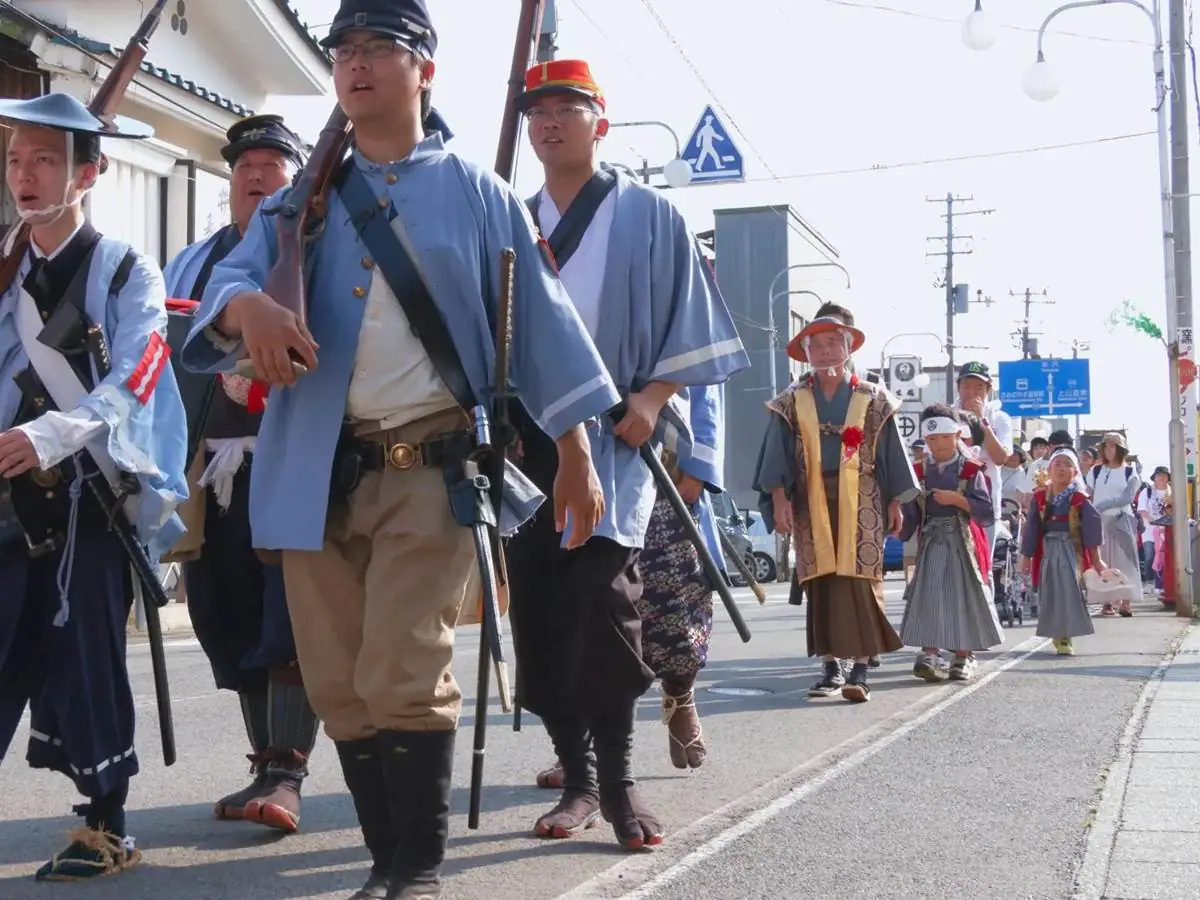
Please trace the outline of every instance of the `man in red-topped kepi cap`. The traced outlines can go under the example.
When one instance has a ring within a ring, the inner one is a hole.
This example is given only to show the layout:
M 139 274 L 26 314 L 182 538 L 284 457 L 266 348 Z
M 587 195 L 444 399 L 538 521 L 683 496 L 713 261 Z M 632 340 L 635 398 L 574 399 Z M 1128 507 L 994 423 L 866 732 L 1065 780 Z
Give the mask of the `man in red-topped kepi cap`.
M 522 703 L 543 720 L 562 764 L 560 803 L 535 823 L 536 835 L 568 838 L 604 817 L 627 850 L 660 843 L 665 830 L 635 788 L 631 760 L 635 706 L 639 698 L 659 675 L 679 717 L 672 731 L 672 758 L 684 767 L 700 763 L 699 727 L 690 683 L 668 688 L 666 671 L 643 660 L 647 637 L 654 631 L 642 569 L 659 492 L 638 448 L 664 445 L 678 458 L 678 493 L 699 512 L 704 491 L 720 485 L 721 384 L 749 364 L 735 327 L 681 214 L 661 193 L 598 163 L 597 147 L 609 131 L 604 94 L 585 60 L 556 60 L 529 69 L 522 101 L 531 143 L 545 170 L 545 185 L 527 204 L 576 310 L 622 396 L 626 411 L 618 424 L 606 418 L 588 432 L 606 502 L 605 517 L 590 540 L 575 550 L 565 550 L 548 506 L 509 542 L 512 616 Z M 557 459 L 549 440 L 517 411 L 525 474 L 545 492 L 555 483 Z M 693 546 L 692 562 L 684 576 L 711 605 L 711 586 L 699 571 Z M 703 602 L 688 606 L 705 624 Z
M 866 341 L 847 308 L 827 302 L 788 345 L 788 355 L 813 369 L 766 404 L 771 412 L 755 479 L 765 521 L 793 539 L 797 581 L 810 602 L 807 623 L 808 655 L 823 657 L 823 677 L 809 692 L 809 697 L 827 697 L 839 692 L 852 703 L 870 699 L 867 675 L 870 657 L 900 649 L 902 644 L 886 615 L 882 582 L 883 549 L 888 533 L 898 534 L 901 524 L 900 504 L 917 496 L 918 486 L 895 419 L 901 401 L 881 386 L 861 380 L 853 372 L 852 355 Z M 848 677 L 842 674 L 840 659 L 855 661 Z

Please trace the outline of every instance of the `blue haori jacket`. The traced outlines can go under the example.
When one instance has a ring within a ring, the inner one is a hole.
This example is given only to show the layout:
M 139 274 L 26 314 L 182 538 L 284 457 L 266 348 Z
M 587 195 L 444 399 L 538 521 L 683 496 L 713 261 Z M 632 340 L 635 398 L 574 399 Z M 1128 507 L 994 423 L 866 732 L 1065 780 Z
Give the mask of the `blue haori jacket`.
M 111 372 L 101 380 L 92 365 L 96 388 L 73 410 L 47 413 L 27 427 L 43 469 L 54 466 L 86 447 L 107 454 L 117 468 L 136 477 L 141 489 L 137 497 L 136 532 L 155 561 L 186 532 L 175 509 L 189 496 L 184 471 L 186 451 L 186 417 L 166 345 L 167 319 L 163 275 L 154 261 L 138 254 L 124 287 L 110 298 L 112 280 L 130 246 L 102 236 L 92 252 L 87 276 L 85 310 L 90 320 L 100 325 L 111 354 Z M 0 427 L 12 428 L 22 397 L 12 378 L 30 363 L 16 325 L 22 285 L 31 267 L 27 257 L 10 287 L 0 298 Z
M 221 230 L 212 235 L 191 244 L 179 252 L 167 265 L 163 271 L 168 297 L 188 299 L 212 248 L 219 238 Z
M 617 172 L 616 199 L 601 297 L 602 308 L 594 342 L 621 395 L 641 390 L 651 381 L 673 382 L 688 387 L 723 384 L 731 375 L 749 367 L 748 357 L 712 273 L 680 213 L 663 194 Z M 642 548 L 656 494 L 653 478 L 636 451 L 612 435 L 612 423 L 605 419 L 597 430 L 589 429 L 595 465 L 606 494 L 606 518 L 598 532 L 627 547 Z M 676 451 L 680 458 L 691 458 L 692 421 L 672 403 L 663 409 L 654 440 Z
M 557 438 L 575 426 L 601 416 L 620 398 L 560 281 L 539 247 L 527 209 L 511 189 L 492 174 L 446 151 L 439 135 L 423 140 L 404 161 L 377 166 L 355 153 L 354 161 L 378 196 L 390 196 L 413 258 L 445 320 L 477 398 L 488 398 L 495 351 L 488 315 L 496 311 L 501 250 L 512 247 L 516 255 L 511 372 L 515 389 L 530 414 L 550 437 Z M 257 456 L 271 462 L 251 469 L 251 519 L 255 545 L 264 549 L 320 550 L 323 545 L 333 455 L 343 420 L 371 271 L 361 263 L 367 253 L 336 190 L 331 193 L 325 229 L 311 259 L 308 325 L 319 346 L 319 367 L 290 388 L 272 390 L 258 437 Z M 260 291 L 277 256 L 274 218 L 265 213 L 278 205 L 278 195 L 262 203 L 241 243 L 215 268 L 183 352 L 184 365 L 194 371 L 213 374 L 229 370 L 245 352 L 242 343 L 222 340 L 212 327 L 232 297 L 245 291 Z M 507 471 L 501 525 L 506 534 L 531 517 L 545 498 L 512 466 Z

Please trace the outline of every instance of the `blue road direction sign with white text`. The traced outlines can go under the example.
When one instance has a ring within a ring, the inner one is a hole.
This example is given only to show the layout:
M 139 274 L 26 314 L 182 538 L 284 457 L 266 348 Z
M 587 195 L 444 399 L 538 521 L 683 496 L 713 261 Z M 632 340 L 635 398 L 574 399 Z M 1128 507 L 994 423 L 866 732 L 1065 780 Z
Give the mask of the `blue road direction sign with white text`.
M 1055 359 L 1008 360 L 999 364 L 999 395 L 1005 411 L 1012 415 L 1043 417 L 1090 414 L 1089 360 L 1085 359 Z
M 705 108 L 680 157 L 692 167 L 692 185 L 745 181 L 744 158 L 730 136 L 729 131 L 719 118 L 711 105 Z

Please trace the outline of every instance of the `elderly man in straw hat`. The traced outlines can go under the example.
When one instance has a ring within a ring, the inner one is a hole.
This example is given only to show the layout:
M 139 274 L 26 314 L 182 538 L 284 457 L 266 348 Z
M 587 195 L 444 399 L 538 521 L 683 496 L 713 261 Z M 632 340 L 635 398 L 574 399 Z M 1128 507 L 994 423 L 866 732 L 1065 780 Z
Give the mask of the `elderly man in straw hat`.
M 787 346 L 790 357 L 812 365 L 813 371 L 767 403 L 771 412 L 755 480 L 765 520 L 793 538 L 798 580 L 810 602 L 807 626 L 808 654 L 824 658 L 824 673 L 809 695 L 820 698 L 839 692 L 852 703 L 868 701 L 867 671 L 871 656 L 897 650 L 903 645 L 885 614 L 882 580 L 883 549 L 887 533 L 898 534 L 901 526 L 900 504 L 918 494 L 917 483 L 894 417 L 901 401 L 881 386 L 861 380 L 852 372 L 851 356 L 866 340 L 847 309 L 834 304 L 823 304 L 816 317 Z M 849 676 L 843 676 L 838 658 L 855 660 Z

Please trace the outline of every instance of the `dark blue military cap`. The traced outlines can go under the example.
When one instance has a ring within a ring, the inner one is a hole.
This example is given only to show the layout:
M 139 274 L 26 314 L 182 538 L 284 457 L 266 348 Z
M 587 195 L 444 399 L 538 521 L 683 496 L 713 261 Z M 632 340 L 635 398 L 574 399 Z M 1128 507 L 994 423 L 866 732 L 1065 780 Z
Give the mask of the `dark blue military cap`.
M 273 150 L 282 154 L 298 166 L 303 166 L 305 162 L 303 143 L 300 138 L 285 125 L 282 117 L 278 115 L 262 114 L 246 118 L 233 125 L 227 132 L 227 145 L 221 149 L 222 156 L 231 167 L 241 154 L 250 150 L 259 149 Z
M 331 48 L 340 43 L 346 32 L 357 29 L 365 30 L 392 37 L 409 49 L 429 59 L 433 58 L 437 45 L 437 36 L 428 12 L 425 0 L 342 0 L 327 37 L 321 41 L 322 47 Z
M 114 116 L 111 122 L 106 122 L 91 114 L 84 104 L 67 94 L 53 93 L 27 100 L 0 99 L 0 119 L 7 122 L 34 125 L 80 134 L 114 138 L 138 139 L 151 137 L 154 133 L 153 128 L 143 122 L 121 116 Z

